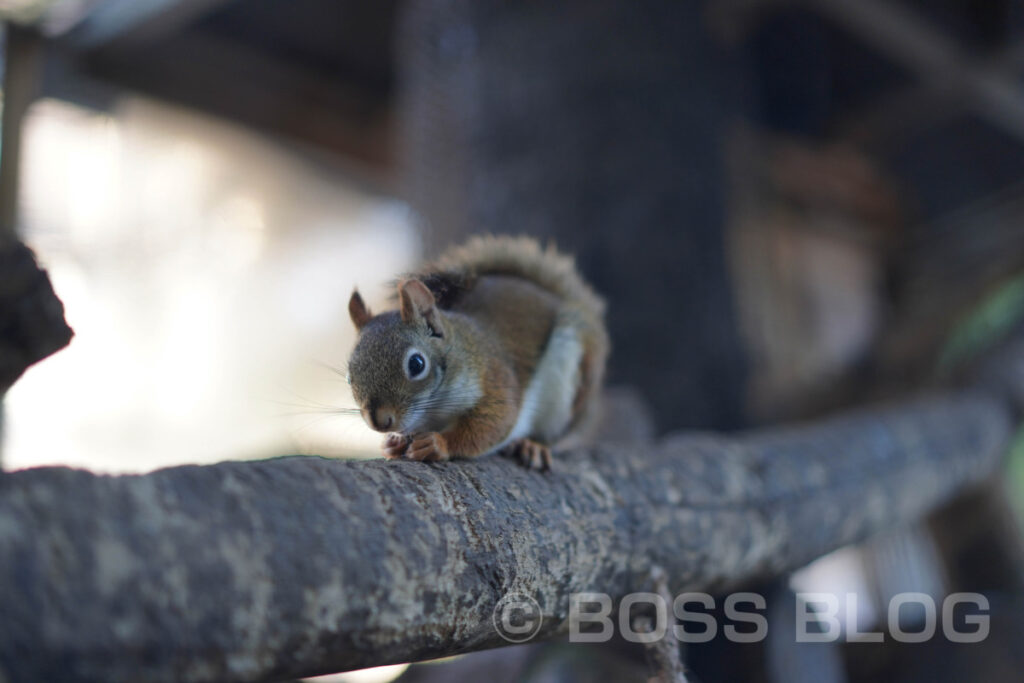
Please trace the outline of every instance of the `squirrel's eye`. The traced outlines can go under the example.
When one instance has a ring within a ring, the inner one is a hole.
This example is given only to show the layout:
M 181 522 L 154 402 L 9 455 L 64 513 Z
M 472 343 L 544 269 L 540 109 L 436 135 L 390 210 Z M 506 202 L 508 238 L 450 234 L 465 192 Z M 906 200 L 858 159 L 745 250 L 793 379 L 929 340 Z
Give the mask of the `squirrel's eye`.
M 427 365 L 426 361 L 422 354 L 416 352 L 411 354 L 408 358 L 406 366 L 407 372 L 410 379 L 415 379 L 422 375 L 426 369 Z

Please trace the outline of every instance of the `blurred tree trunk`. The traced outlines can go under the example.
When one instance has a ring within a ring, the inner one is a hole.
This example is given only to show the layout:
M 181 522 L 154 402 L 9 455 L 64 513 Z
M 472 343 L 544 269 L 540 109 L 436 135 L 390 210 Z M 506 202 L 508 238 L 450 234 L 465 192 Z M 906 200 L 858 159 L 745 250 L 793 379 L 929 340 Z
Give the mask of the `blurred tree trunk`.
M 636 384 L 651 401 L 659 428 L 734 428 L 743 424 L 746 359 L 738 334 L 724 240 L 724 137 L 737 105 L 726 93 L 738 82 L 739 67 L 716 46 L 706 30 L 704 2 L 593 0 L 554 4 L 471 0 L 412 1 L 406 8 L 400 33 L 402 152 L 407 195 L 425 226 L 430 252 L 473 232 L 526 233 L 549 238 L 575 253 L 586 276 L 609 300 L 608 318 L 614 346 L 609 381 Z

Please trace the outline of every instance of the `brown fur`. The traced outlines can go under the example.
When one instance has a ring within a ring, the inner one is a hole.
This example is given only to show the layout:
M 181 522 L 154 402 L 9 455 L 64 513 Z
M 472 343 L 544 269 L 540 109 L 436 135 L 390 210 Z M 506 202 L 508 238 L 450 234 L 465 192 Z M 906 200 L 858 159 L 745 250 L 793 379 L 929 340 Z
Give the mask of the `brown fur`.
M 350 303 L 350 314 L 361 336 L 350 362 L 353 392 L 366 416 L 376 410 L 396 417 L 396 424 L 414 421 L 412 434 L 386 440 L 385 455 L 425 460 L 471 457 L 494 449 L 510 432 L 517 419 L 520 404 L 555 325 L 570 325 L 584 347 L 568 432 L 578 432 L 591 422 L 610 344 L 603 322 L 604 304 L 578 274 L 570 258 L 527 238 L 477 237 L 408 275 L 395 287 L 401 314 L 387 313 L 371 318 L 357 292 Z M 429 356 L 431 378 L 411 379 L 402 364 L 413 350 Z M 550 455 L 545 445 L 525 438 L 511 447 L 534 463 L 548 463 Z M 472 405 L 438 408 L 438 396 L 458 398 L 475 387 L 480 395 Z

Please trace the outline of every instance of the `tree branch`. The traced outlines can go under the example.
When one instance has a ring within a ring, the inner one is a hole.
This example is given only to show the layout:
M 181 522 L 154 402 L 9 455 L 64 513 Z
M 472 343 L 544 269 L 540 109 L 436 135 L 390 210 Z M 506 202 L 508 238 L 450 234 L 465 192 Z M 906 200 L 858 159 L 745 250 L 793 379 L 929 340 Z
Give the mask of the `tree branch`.
M 545 617 L 538 639 L 566 631 L 569 595 L 581 591 L 606 591 L 614 599 L 649 586 L 651 565 L 664 567 L 673 591 L 711 589 L 786 571 L 879 529 L 916 519 L 963 487 L 989 477 L 1011 436 L 1012 420 L 1004 400 L 967 392 L 825 421 L 811 426 L 758 432 L 736 438 L 690 434 L 647 445 L 610 445 L 558 455 L 553 473 L 533 473 L 497 456 L 439 465 L 408 462 L 348 462 L 306 457 L 171 468 L 140 476 L 108 477 L 65 468 L 29 469 L 0 477 L 0 680 L 165 681 L 269 680 L 441 656 L 504 645 L 492 624 L 492 608 L 506 592 L 518 591 L 536 598 Z

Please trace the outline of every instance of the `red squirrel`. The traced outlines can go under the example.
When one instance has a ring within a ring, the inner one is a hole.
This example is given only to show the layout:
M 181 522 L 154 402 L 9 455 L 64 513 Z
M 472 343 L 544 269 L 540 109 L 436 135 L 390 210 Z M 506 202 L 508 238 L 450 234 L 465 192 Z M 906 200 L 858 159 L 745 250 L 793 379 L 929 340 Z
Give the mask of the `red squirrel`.
M 382 446 L 384 457 L 428 461 L 470 458 L 492 452 L 513 456 L 528 467 L 543 470 L 551 466 L 551 448 L 583 434 L 593 419 L 609 350 L 609 340 L 604 321 L 604 303 L 578 273 L 571 258 L 550 247 L 544 250 L 532 238 L 476 237 L 398 280 L 394 288 L 399 309 L 372 316 L 357 290 L 350 296 L 349 312 L 359 336 L 348 366 L 350 388 L 369 427 L 388 434 Z

